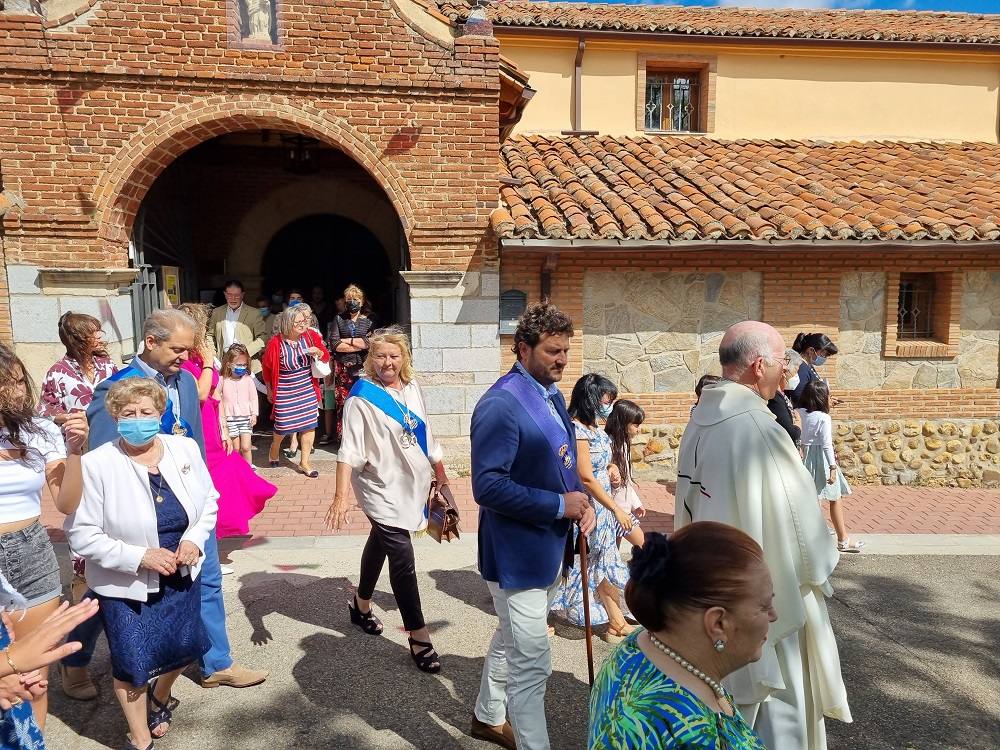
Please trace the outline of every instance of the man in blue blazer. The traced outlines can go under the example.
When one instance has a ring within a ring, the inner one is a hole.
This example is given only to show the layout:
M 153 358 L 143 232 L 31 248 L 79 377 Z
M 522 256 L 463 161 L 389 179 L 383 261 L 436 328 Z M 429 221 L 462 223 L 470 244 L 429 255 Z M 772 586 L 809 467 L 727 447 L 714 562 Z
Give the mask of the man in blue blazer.
M 97 386 L 87 412 L 90 428 L 89 447 L 95 448 L 118 437 L 117 424 L 107 411 L 105 405 L 107 392 L 114 383 L 127 377 L 147 377 L 157 381 L 167 390 L 168 399 L 161 425 L 161 432 L 187 435 L 197 442 L 204 457 L 205 447 L 198 384 L 190 373 L 181 369 L 195 343 L 195 321 L 178 309 L 155 310 L 143 323 L 144 348 L 128 366 Z M 206 687 L 228 686 L 247 687 L 263 682 L 268 676 L 267 672 L 247 669 L 233 662 L 228 639 L 222 590 L 222 577 L 214 531 L 206 544 L 201 573 L 201 608 L 202 618 L 211 647 L 201 660 L 202 685 Z M 170 696 L 156 696 L 164 701 Z
M 513 337 L 518 363 L 485 394 L 475 408 L 471 426 L 473 496 L 480 507 L 479 540 L 479 568 L 493 598 L 499 622 L 486 657 L 479 695 L 472 720 L 471 736 L 514 750 L 546 750 L 550 747 L 544 711 L 545 686 L 552 669 L 546 618 L 561 579 L 572 520 L 578 521 L 584 534 L 590 532 L 597 521 L 586 494 L 582 493 L 576 469 L 576 437 L 562 396 L 555 384 L 561 380 L 574 327 L 570 318 L 553 306 L 545 303 L 528 306 Z

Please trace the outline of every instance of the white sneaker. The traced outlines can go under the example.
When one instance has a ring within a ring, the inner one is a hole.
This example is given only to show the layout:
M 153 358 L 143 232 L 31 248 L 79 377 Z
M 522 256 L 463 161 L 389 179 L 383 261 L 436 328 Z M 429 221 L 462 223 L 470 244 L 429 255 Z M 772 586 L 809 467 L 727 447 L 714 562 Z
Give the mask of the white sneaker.
M 220 565 L 220 570 L 222 575 L 229 575 L 235 572 L 234 568 L 226 565 Z

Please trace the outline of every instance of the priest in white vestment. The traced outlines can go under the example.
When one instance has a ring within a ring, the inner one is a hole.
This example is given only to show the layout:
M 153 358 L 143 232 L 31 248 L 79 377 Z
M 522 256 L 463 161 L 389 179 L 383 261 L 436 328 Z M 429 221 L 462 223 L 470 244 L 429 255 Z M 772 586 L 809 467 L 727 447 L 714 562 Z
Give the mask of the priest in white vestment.
M 770 750 L 825 750 L 826 744 L 824 717 L 852 722 L 840 666 L 839 655 L 824 598 L 833 594 L 829 579 L 840 557 L 820 510 L 814 483 L 791 440 L 765 405 L 776 392 L 785 357 L 785 345 L 778 331 L 762 322 L 748 321 L 731 326 L 723 337 L 719 350 L 723 381 L 704 389 L 680 443 L 675 518 L 676 529 L 695 521 L 718 521 L 741 528 L 761 545 L 774 582 L 777 620 L 771 625 L 761 660 L 733 673 L 725 682 L 740 710 Z

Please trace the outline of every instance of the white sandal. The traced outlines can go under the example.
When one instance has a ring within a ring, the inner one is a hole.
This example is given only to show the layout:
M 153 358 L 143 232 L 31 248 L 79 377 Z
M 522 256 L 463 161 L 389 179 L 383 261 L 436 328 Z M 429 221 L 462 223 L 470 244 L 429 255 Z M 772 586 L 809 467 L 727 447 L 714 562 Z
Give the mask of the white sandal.
M 860 553 L 865 542 L 852 542 L 849 537 L 842 541 L 838 541 L 837 546 L 838 551 L 842 553 Z

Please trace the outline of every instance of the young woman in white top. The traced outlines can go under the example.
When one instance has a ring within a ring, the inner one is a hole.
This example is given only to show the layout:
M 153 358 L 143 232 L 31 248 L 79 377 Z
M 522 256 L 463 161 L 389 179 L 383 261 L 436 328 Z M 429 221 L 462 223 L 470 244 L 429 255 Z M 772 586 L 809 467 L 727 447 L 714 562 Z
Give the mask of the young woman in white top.
M 356 382 L 344 406 L 342 442 L 338 454 L 335 496 L 327 515 L 327 524 L 338 529 L 348 522 L 348 485 L 353 485 L 354 494 L 372 526 L 362 557 L 360 578 L 354 602 L 348 605 L 352 622 L 370 635 L 382 634 L 383 626 L 371 609 L 371 598 L 383 567 L 388 557 L 391 587 L 402 617 L 404 629 L 408 631 L 411 656 L 419 670 L 435 674 L 442 668 L 432 644 L 422 611 L 415 570 L 412 533 L 427 527 L 425 511 L 433 473 L 440 489 L 450 496 L 441 447 L 432 435 L 421 390 L 414 378 L 408 337 L 398 328 L 376 330 L 369 338 L 369 349 L 364 366 L 365 376 Z
M 8 347 L 0 344 L 0 572 L 25 599 L 27 606 L 25 617 L 17 622 L 17 635 L 29 634 L 58 609 L 62 590 L 58 561 L 46 531 L 40 522 L 42 487 L 47 485 L 58 509 L 66 514 L 74 512 L 79 504 L 82 491 L 78 471 L 67 482 L 63 481 L 68 461 L 77 466 L 89 431 L 84 413 L 68 414 L 61 430 L 52 422 L 35 416 L 35 397 L 32 384 L 22 363 Z M 34 714 L 39 727 L 43 729 L 47 710 L 47 695 L 43 694 L 33 701 Z M 47 680 L 47 666 L 42 671 L 42 678 Z
M 832 440 L 832 422 L 829 415 L 830 399 L 828 384 L 819 379 L 815 379 L 807 383 L 801 394 L 797 411 L 801 419 L 801 440 L 805 465 L 812 475 L 815 483 L 819 500 L 830 502 L 830 515 L 838 541 L 838 548 L 841 552 L 860 553 L 862 544 L 852 542 L 849 538 L 840 501 L 842 497 L 851 494 L 851 489 L 837 463 Z

